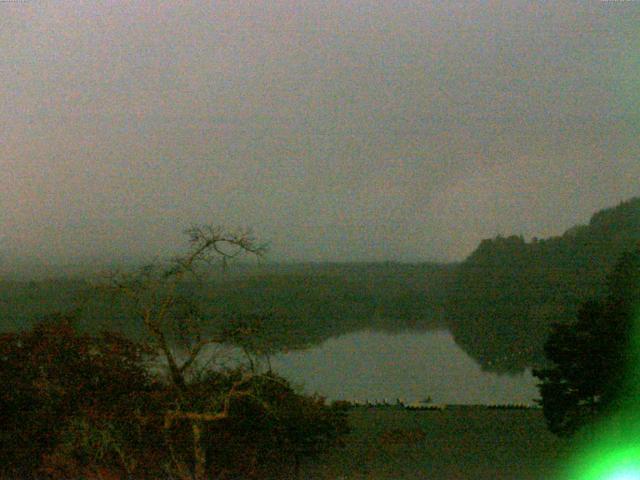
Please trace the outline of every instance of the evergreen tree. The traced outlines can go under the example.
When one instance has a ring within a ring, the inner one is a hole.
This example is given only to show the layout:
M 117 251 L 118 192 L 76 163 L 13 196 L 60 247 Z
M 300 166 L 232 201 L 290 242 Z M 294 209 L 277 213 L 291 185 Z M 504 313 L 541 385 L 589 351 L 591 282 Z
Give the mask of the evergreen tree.
M 551 431 L 560 435 L 570 435 L 582 426 L 609 412 L 613 412 L 636 401 L 639 392 L 640 364 L 638 329 L 640 299 L 640 248 L 623 255 L 609 276 L 609 293 L 604 299 L 588 301 L 580 308 L 576 322 L 569 324 L 556 324 L 545 345 L 545 354 L 552 364 L 551 368 L 533 371 L 541 381 L 540 390 L 545 417 Z

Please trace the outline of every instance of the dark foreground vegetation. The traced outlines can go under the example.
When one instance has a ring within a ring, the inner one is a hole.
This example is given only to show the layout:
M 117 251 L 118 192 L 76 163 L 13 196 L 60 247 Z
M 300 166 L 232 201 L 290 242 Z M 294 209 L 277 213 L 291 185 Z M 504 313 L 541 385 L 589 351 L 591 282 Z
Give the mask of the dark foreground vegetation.
M 86 479 L 194 479 L 198 439 L 206 466 L 201 478 L 232 479 L 270 478 L 357 479 L 548 479 L 569 457 L 572 445 L 547 431 L 541 409 L 516 407 L 453 406 L 412 410 L 398 406 L 355 406 L 344 403 L 326 405 L 322 399 L 297 395 L 285 380 L 271 373 L 255 375 L 245 369 L 211 372 L 191 382 L 178 398 L 174 386 L 151 375 L 145 364 L 146 349 L 118 335 L 107 333 L 94 337 L 76 332 L 71 318 L 51 318 L 27 332 L 3 335 L 0 344 L 0 381 L 2 385 L 0 432 L 1 478 Z M 200 416 L 203 427 L 196 440 L 189 415 L 213 411 L 217 414 Z
M 0 478 L 111 479 L 297 478 L 301 462 L 339 444 L 347 429 L 344 407 L 326 405 L 322 398 L 303 396 L 295 393 L 287 381 L 272 373 L 254 373 L 245 369 L 206 372 L 177 391 L 175 386 L 152 375 L 145 364 L 146 348 L 119 335 L 106 332 L 96 337 L 78 333 L 70 318 L 50 318 L 30 331 L 17 334 L 4 334 L 0 339 Z
M 226 261 L 242 254 L 261 256 L 264 249 L 248 232 L 231 232 L 212 226 L 195 226 L 188 231 L 189 249 L 169 262 L 150 265 L 136 271 L 113 274 L 82 295 L 72 313 L 51 318 L 24 332 L 4 334 L 0 339 L 0 412 L 0 473 L 7 478 L 173 478 L 183 480 L 298 477 L 301 461 L 336 445 L 347 430 L 345 416 L 339 406 L 327 406 L 323 399 L 297 394 L 285 379 L 256 367 L 256 359 L 263 354 L 253 322 L 247 322 L 241 312 L 220 332 L 212 333 L 207 327 L 209 317 L 191 287 L 198 282 L 202 265 L 214 260 Z M 96 334 L 79 332 L 75 324 L 78 316 L 87 316 L 86 306 L 94 292 L 108 298 L 137 326 L 138 340 L 109 331 Z M 240 344 L 247 357 L 247 365 L 229 369 L 200 368 L 199 356 L 207 346 L 228 342 Z

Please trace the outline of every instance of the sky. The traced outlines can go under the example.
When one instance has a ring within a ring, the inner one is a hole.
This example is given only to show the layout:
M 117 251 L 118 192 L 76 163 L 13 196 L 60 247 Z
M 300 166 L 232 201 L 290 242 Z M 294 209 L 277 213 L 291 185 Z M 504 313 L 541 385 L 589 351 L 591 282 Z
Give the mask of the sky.
M 199 223 L 252 228 L 257 237 L 270 243 L 270 259 L 281 261 L 461 260 L 483 239 L 499 234 L 547 237 L 589 220 L 590 214 L 640 193 L 640 1 L 586 1 L 582 2 L 358 0 L 209 1 L 66 1 L 24 0 L 0 2 L 0 256 L 43 262 L 150 257 L 172 254 L 184 247 L 184 228 Z

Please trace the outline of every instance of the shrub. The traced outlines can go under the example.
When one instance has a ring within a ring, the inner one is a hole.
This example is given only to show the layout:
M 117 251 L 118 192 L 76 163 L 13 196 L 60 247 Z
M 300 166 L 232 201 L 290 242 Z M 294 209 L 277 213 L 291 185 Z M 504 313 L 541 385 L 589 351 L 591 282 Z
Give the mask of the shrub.
M 4 472 L 25 477 L 38 471 L 68 443 L 71 435 L 82 425 L 86 434 L 89 427 L 101 430 L 106 442 L 106 432 L 116 432 L 122 424 L 130 425 L 133 418 L 148 406 L 148 398 L 154 386 L 143 364 L 144 348 L 118 335 L 106 332 L 94 337 L 76 332 L 71 317 L 51 316 L 35 326 L 31 331 L 3 334 L 0 338 L 0 383 L 3 387 L 0 396 L 0 459 Z M 110 442 L 121 442 L 121 446 L 110 445 L 112 450 L 129 449 L 136 429 L 128 426 L 112 438 Z M 98 451 L 108 446 L 99 446 Z
M 145 366 L 145 348 L 116 334 L 104 332 L 97 336 L 78 333 L 70 317 L 52 316 L 27 332 L 3 334 L 0 338 L 0 381 L 3 386 L 0 396 L 0 477 L 65 479 L 70 478 L 101 479 L 132 478 L 193 478 L 191 466 L 197 464 L 199 451 L 206 457 L 206 476 L 214 478 L 283 478 L 288 474 L 294 475 L 302 459 L 315 456 L 338 443 L 347 430 L 346 411 L 341 405 L 328 406 L 322 398 L 298 395 L 286 380 L 272 373 L 255 374 L 242 369 L 211 372 L 189 383 L 178 392 L 175 385 L 154 379 Z M 197 439 L 194 433 L 194 424 L 198 429 Z
M 190 384 L 187 396 L 182 406 L 197 412 L 220 412 L 226 398 L 231 399 L 227 416 L 217 421 L 205 422 L 203 437 L 206 453 L 207 475 L 216 478 L 284 478 L 288 475 L 295 477 L 297 469 L 303 459 L 317 456 L 335 445 L 339 445 L 342 438 L 348 431 L 345 408 L 339 405 L 327 405 L 324 398 L 297 394 L 285 379 L 273 373 L 249 374 L 241 368 L 223 372 L 211 372 L 206 378 Z M 186 464 L 194 462 L 189 441 L 184 441 L 188 436 L 189 423 L 185 421 L 177 424 L 171 433 L 180 439 L 177 443 L 180 459 Z M 243 386 L 234 397 L 227 394 L 242 382 Z

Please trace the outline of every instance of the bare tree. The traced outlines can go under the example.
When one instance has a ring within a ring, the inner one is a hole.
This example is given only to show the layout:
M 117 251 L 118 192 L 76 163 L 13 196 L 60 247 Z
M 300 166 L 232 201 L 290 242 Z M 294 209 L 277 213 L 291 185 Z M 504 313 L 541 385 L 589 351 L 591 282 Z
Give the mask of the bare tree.
M 177 408 L 166 412 L 164 426 L 173 460 L 173 473 L 184 479 L 203 480 L 206 476 L 206 461 L 202 438 L 204 424 L 227 418 L 231 400 L 252 394 L 249 388 L 254 372 L 250 371 L 236 382 L 222 396 L 215 411 L 185 411 L 182 406 L 188 407 L 188 402 L 183 401 L 187 393 L 189 371 L 196 365 L 204 348 L 208 345 L 225 342 L 224 335 L 207 335 L 204 323 L 204 318 L 197 301 L 180 290 L 189 281 L 201 281 L 204 267 L 219 261 L 225 271 L 229 261 L 244 255 L 262 257 L 266 251 L 266 245 L 257 241 L 248 230 L 233 232 L 221 227 L 205 226 L 193 226 L 185 232 L 189 238 L 189 249 L 185 254 L 175 257 L 167 265 L 155 264 L 144 267 L 134 273 L 123 273 L 110 275 L 107 287 L 110 291 L 126 297 L 133 306 L 136 317 L 141 321 L 154 349 L 166 363 L 174 389 Z M 193 449 L 194 465 L 190 468 L 174 454 L 168 432 L 176 421 L 190 421 L 193 437 Z

